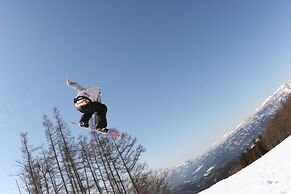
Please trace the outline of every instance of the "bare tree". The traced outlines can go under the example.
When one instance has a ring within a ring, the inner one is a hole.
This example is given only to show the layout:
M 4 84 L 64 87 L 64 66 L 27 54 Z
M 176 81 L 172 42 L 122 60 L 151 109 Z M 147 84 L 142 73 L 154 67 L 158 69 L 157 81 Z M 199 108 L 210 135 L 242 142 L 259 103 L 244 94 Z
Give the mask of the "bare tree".
M 66 194 L 70 194 L 69 193 L 66 183 L 64 175 L 62 170 L 60 161 L 59 157 L 57 153 L 57 148 L 55 140 L 54 142 L 53 131 L 53 125 L 51 121 L 50 121 L 46 115 L 43 118 L 43 125 L 45 128 L 45 130 L 48 142 L 49 148 L 51 151 L 52 149 L 53 156 L 56 163 L 57 168 L 58 172 L 60 175 L 62 183 L 63 186 Z
M 91 139 L 88 149 L 91 157 L 94 161 L 94 165 L 96 166 L 102 181 L 106 192 L 107 194 L 110 193 L 107 184 L 108 181 L 113 193 L 115 193 L 113 183 L 110 177 L 110 174 L 108 169 L 105 163 L 105 159 L 99 146 L 98 148 L 94 140 Z
M 19 194 L 22 194 L 20 187 L 16 178 L 16 183 Z
M 28 135 L 23 133 L 21 134 L 22 146 L 22 152 L 23 162 L 18 162 L 18 163 L 21 168 L 22 173 L 20 173 L 26 181 L 27 187 L 28 192 L 31 192 L 36 194 L 40 194 L 42 193 L 39 174 L 37 173 L 35 168 L 37 164 L 36 159 L 35 159 L 32 154 L 39 148 L 34 148 L 30 145 L 28 143 L 27 136 Z
M 85 140 L 80 140 L 80 142 L 82 149 L 82 153 L 84 157 L 84 162 L 86 162 L 89 169 L 92 177 L 93 179 L 98 192 L 101 194 L 103 193 L 99 183 L 99 181 L 95 172 L 95 170 L 92 164 L 92 162 L 90 158 L 87 149 L 88 151 L 87 147 L 89 147 L 85 144 Z
M 67 130 L 66 125 L 63 120 L 57 108 L 54 108 L 54 117 L 56 121 L 56 130 L 58 134 L 60 146 L 61 153 L 65 163 L 67 167 L 67 169 L 73 181 L 75 186 L 74 190 L 75 190 L 75 188 L 78 193 L 85 194 L 84 189 L 84 188 L 80 175 L 78 171 L 77 162 L 77 158 L 75 158 L 76 154 L 75 149 L 74 151 L 73 139 L 69 139 L 70 135 L 69 130 Z M 71 145 L 69 144 L 72 143 Z
M 117 151 L 119 158 L 120 161 L 123 166 L 124 171 L 128 176 L 131 183 L 132 187 L 135 192 L 140 193 L 139 188 L 139 182 L 144 182 L 140 180 L 142 180 L 142 176 L 141 176 L 145 171 L 145 165 L 138 163 L 138 160 L 139 162 L 141 154 L 146 151 L 145 150 L 141 145 L 136 145 L 137 141 L 137 139 L 125 133 L 123 133 L 121 138 L 117 141 L 113 138 L 111 138 L 112 141 L 114 146 Z
M 52 189 L 55 194 L 58 194 L 59 192 L 56 182 L 55 178 L 56 174 L 55 176 L 54 162 L 53 164 L 51 158 L 48 153 L 47 155 L 44 150 L 42 150 L 42 154 L 44 162 L 43 171 L 48 174 L 49 180 L 47 182 L 52 185 Z
M 117 188 L 118 193 L 122 193 L 121 189 L 117 181 L 116 175 L 115 175 L 113 171 L 114 171 L 110 158 L 110 153 L 111 155 L 110 149 L 112 149 L 108 146 L 106 146 L 106 142 L 109 140 L 105 138 L 101 138 L 97 133 L 92 133 L 92 134 L 96 141 L 96 145 L 99 149 L 100 153 L 105 160 L 105 166 L 107 166 L 109 170 L 109 176 L 114 184 L 111 185 L 114 192 Z
M 152 194 L 150 193 L 159 194 L 169 194 L 170 192 L 169 188 L 168 175 L 166 171 L 158 170 L 152 170 L 147 173 L 145 179 L 144 179 L 146 187 L 143 187 L 143 191 L 142 189 L 141 192 L 143 194 Z
M 160 172 L 151 171 L 147 170 L 147 165 L 140 162 L 141 153 L 145 152 L 145 148 L 137 143 L 137 139 L 125 133 L 120 137 L 112 137 L 108 135 L 99 134 L 98 132 L 92 132 L 90 136 L 81 136 L 76 140 L 71 134 L 58 110 L 54 107 L 54 114 L 55 124 L 52 123 L 48 116 L 43 116 L 43 125 L 45 129 L 47 144 L 47 148 L 42 145 L 42 149 L 31 147 L 27 142 L 27 134 L 21 134 L 22 148 L 22 161 L 18 163 L 21 171 L 18 176 L 27 192 L 33 194 L 50 193 L 59 194 L 63 193 L 68 194 L 89 194 L 93 193 L 106 194 L 168 194 L 168 184 L 166 181 L 166 175 Z M 19 194 L 21 190 L 19 186 Z

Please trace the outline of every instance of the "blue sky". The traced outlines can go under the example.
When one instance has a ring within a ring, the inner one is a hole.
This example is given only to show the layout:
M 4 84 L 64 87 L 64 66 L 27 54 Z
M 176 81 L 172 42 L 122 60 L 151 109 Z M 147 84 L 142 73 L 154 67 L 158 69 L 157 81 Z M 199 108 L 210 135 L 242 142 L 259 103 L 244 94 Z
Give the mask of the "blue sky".
M 16 172 L 15 161 L 20 158 L 20 132 L 28 132 L 30 144 L 39 145 L 45 144 L 45 135 L 42 126 L 42 116 L 46 114 L 51 115 L 54 106 L 58 107 L 67 122 L 79 120 L 80 113 L 76 112 L 72 102 L 75 92 L 64 84 L 66 76 L 84 86 L 95 84 L 103 89 L 103 101 L 108 107 L 108 122 L 110 127 L 115 127 L 136 136 L 138 140 L 147 150 L 143 158 L 151 168 L 161 168 L 176 165 L 205 151 L 213 141 L 235 127 L 248 116 L 270 95 L 282 84 L 291 78 L 291 22 L 291 3 L 287 1 L 217 1 L 202 0 L 192 1 L 132 1 L 79 1 L 75 0 L 51 1 L 10 1 L 0 1 L 0 72 L 1 92 L 0 103 L 0 128 L 2 132 L 0 143 L 1 158 L 0 163 L 0 193 L 17 193 L 14 178 L 8 175 Z M 74 135 L 87 134 L 85 130 L 70 126 Z

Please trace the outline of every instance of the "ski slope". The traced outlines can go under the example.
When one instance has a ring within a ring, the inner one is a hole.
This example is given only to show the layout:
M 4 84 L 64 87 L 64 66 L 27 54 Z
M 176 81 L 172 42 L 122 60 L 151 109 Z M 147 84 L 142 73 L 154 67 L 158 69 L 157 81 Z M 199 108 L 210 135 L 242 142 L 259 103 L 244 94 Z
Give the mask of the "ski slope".
M 170 186 L 175 192 L 184 191 L 190 191 L 191 189 L 194 191 L 201 190 L 200 186 L 205 184 L 205 182 L 213 182 L 219 177 L 224 177 L 225 170 L 227 172 L 231 161 L 237 159 L 240 152 L 247 149 L 254 139 L 258 137 L 276 114 L 291 93 L 291 80 L 282 85 L 256 109 L 254 113 L 252 114 L 234 129 L 229 132 L 213 144 L 209 151 L 202 155 L 193 159 L 187 161 L 180 165 L 173 168 L 169 169 L 169 174 Z
M 264 156 L 253 163 L 244 169 L 232 176 L 219 182 L 208 189 L 199 193 L 202 194 L 287 194 L 291 193 L 291 136 L 290 136 L 270 151 Z

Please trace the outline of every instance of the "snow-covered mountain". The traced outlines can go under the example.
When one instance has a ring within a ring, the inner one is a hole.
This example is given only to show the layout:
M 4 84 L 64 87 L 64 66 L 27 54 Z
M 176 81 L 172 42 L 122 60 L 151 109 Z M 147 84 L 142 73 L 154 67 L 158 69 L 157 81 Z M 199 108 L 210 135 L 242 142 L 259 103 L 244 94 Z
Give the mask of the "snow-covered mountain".
M 169 169 L 170 179 L 170 183 L 174 193 L 184 194 L 189 193 L 196 193 L 210 186 L 218 181 L 227 177 L 228 171 L 242 151 L 249 147 L 252 141 L 258 137 L 269 122 L 275 115 L 283 103 L 291 93 L 291 81 L 290 81 L 280 87 L 273 95 L 269 97 L 255 110 L 254 114 L 244 121 L 236 128 L 225 135 L 225 140 L 208 152 L 195 159 L 187 161 L 184 163 L 174 168 Z
M 261 158 L 251 164 L 242 170 L 230 177 L 217 183 L 210 188 L 204 191 L 198 194 L 283 194 L 291 194 L 291 167 L 290 163 L 291 159 L 291 153 L 290 149 L 291 145 L 291 136 L 290 136 Z

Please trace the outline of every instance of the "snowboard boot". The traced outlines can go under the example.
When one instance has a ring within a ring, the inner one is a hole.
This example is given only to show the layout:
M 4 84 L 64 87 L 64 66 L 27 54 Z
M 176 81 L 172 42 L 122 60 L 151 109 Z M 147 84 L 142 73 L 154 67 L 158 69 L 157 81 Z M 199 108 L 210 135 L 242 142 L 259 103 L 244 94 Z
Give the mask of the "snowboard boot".
M 79 124 L 80 127 L 83 127 L 88 128 L 89 126 L 90 125 L 86 122 L 80 121 Z
M 108 133 L 109 131 L 110 130 L 105 127 L 103 128 L 98 128 L 96 127 L 95 129 L 100 132 L 104 133 Z

